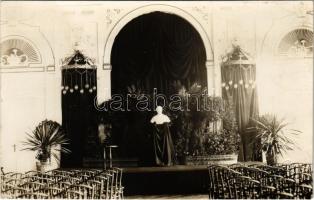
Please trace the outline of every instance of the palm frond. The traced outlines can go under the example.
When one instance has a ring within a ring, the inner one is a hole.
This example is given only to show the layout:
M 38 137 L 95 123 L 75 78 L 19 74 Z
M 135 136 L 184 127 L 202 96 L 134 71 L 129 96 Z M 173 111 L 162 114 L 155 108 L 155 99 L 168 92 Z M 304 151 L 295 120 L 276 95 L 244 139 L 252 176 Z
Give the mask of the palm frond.
M 62 147 L 62 145 L 66 145 L 69 144 L 69 141 L 65 136 L 62 130 L 61 125 L 56 122 L 49 120 L 44 120 L 38 125 L 32 133 L 33 134 L 26 133 L 27 137 L 25 141 L 21 143 L 27 147 L 21 150 L 26 150 L 50 153 L 51 150 L 56 150 L 56 146 L 61 145 L 61 152 L 68 153 L 71 151 L 64 147 Z M 55 157 L 53 153 L 51 154 Z M 50 157 L 50 155 L 47 156 Z
M 283 119 L 277 119 L 279 118 L 275 115 L 271 114 L 266 114 L 256 119 L 252 119 L 256 127 L 258 134 L 256 135 L 256 139 L 260 139 L 262 144 L 261 147 L 264 151 L 274 155 L 278 154 L 283 155 L 283 153 L 292 150 L 295 146 L 295 142 L 289 137 L 297 135 L 302 132 L 298 130 L 292 129 L 287 129 L 288 123 L 285 123 Z

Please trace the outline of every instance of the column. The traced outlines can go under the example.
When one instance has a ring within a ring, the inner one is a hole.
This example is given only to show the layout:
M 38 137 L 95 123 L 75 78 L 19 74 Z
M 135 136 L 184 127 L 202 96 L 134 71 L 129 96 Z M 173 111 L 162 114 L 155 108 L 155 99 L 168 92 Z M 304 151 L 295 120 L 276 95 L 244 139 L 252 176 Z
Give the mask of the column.
M 208 95 L 211 96 L 213 96 L 215 92 L 215 69 L 214 62 L 210 60 L 211 61 L 206 61 L 207 80 Z
M 97 74 L 97 100 L 99 104 L 111 98 L 111 64 L 107 63 L 109 64 L 104 64 L 102 68 L 100 67 L 98 67 Z

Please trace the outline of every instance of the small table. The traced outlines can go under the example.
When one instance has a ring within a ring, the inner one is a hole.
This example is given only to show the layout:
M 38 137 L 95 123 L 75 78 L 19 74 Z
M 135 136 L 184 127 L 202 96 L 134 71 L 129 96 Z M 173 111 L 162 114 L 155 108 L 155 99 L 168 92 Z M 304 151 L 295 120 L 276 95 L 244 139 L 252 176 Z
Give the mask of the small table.
M 107 145 L 109 146 L 105 146 L 104 153 L 104 167 L 106 170 L 106 165 L 107 161 L 106 156 L 106 148 L 109 148 L 109 168 L 112 168 L 112 148 L 116 148 L 119 146 L 115 145 Z

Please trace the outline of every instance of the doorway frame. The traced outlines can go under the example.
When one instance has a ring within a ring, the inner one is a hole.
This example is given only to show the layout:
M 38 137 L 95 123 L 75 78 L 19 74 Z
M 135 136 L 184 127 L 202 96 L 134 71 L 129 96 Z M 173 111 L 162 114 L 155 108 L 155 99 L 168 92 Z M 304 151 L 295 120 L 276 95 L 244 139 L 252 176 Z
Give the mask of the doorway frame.
M 207 84 L 209 95 L 213 94 L 210 92 L 214 90 L 217 76 L 216 75 L 217 73 L 215 68 L 214 59 L 213 46 L 208 34 L 200 22 L 191 14 L 185 10 L 181 8 L 172 5 L 164 4 L 151 4 L 138 7 L 128 12 L 117 21 L 115 23 L 113 27 L 110 31 L 108 36 L 105 41 L 103 61 L 103 66 L 98 66 L 97 79 L 97 103 L 99 104 L 111 98 L 111 72 L 112 68 L 111 61 L 111 51 L 116 37 L 124 26 L 134 19 L 142 15 L 149 13 L 158 11 L 161 12 L 173 14 L 184 19 L 191 24 L 200 35 L 202 41 L 205 48 L 206 58 L 206 63 L 205 63 L 207 75 Z M 219 92 L 215 94 L 219 94 Z

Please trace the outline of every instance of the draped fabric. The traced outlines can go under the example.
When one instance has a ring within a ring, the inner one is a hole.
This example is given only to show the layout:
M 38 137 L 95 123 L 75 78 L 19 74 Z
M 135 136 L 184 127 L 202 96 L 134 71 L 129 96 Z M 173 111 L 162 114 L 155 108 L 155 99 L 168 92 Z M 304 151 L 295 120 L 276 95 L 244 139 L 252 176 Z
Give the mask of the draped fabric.
M 120 32 L 116 38 L 113 46 L 111 55 L 112 69 L 112 89 L 113 93 L 121 93 L 126 92 L 126 87 L 133 84 L 139 89 L 148 93 L 153 93 L 153 87 L 166 94 L 170 93 L 170 87 L 174 80 L 179 80 L 187 87 L 196 82 L 204 86 L 206 85 L 206 70 L 205 66 L 206 56 L 205 49 L 200 36 L 193 26 L 183 19 L 175 15 L 158 12 L 153 12 L 136 18 L 127 24 Z
M 127 95 L 129 86 L 133 85 L 137 92 L 152 95 L 154 87 L 158 94 L 163 94 L 168 97 L 176 92 L 172 88 L 172 84 L 179 82 L 187 88 L 194 83 L 198 83 L 205 88 L 207 81 L 205 62 L 206 58 L 205 47 L 199 34 L 192 25 L 185 20 L 175 15 L 161 12 L 154 12 L 137 17 L 128 23 L 119 33 L 115 39 L 111 54 L 111 62 L 112 66 L 111 81 L 112 95 L 117 94 Z M 112 130 L 114 139 L 119 148 L 119 156 L 126 158 L 139 158 L 139 165 L 150 166 L 155 163 L 154 152 L 154 143 L 153 134 L 154 130 L 150 124 L 151 117 L 155 114 L 153 110 L 150 112 L 136 111 L 131 108 L 132 111 L 126 112 L 119 112 L 119 124 L 114 125 Z
M 175 153 L 173 144 L 170 132 L 168 123 L 165 123 L 161 124 L 154 124 L 154 129 L 153 133 L 154 137 L 154 146 L 155 160 L 157 165 L 160 166 L 169 166 L 174 164 L 175 158 Z
M 255 152 L 254 145 L 252 144 L 255 134 L 247 131 L 248 125 L 249 127 L 252 119 L 258 115 L 258 104 L 256 82 L 256 67 L 254 63 L 239 49 L 235 49 L 234 51 L 227 61 L 222 64 L 222 94 L 224 99 L 230 102 L 231 101 L 234 107 L 237 121 L 242 141 L 242 145 L 240 147 L 239 160 L 247 161 L 256 160 L 260 160 L 259 156 L 256 157 Z
M 97 148 L 99 146 L 94 142 L 97 142 L 97 113 L 94 104 L 94 99 L 96 96 L 96 91 L 94 90 L 91 92 L 85 87 L 87 83 L 91 88 L 90 81 L 91 77 L 96 77 L 96 69 L 64 69 L 62 72 L 63 85 L 70 87 L 66 93 L 62 93 L 62 125 L 65 131 L 67 137 L 70 141 L 68 147 L 72 152 L 69 154 L 62 155 L 61 162 L 62 167 L 83 167 L 83 158 L 94 157 L 101 157 Z M 69 90 L 74 88 L 74 85 L 79 85 L 78 89 L 74 89 L 73 92 Z M 84 87 L 84 93 L 79 92 Z

